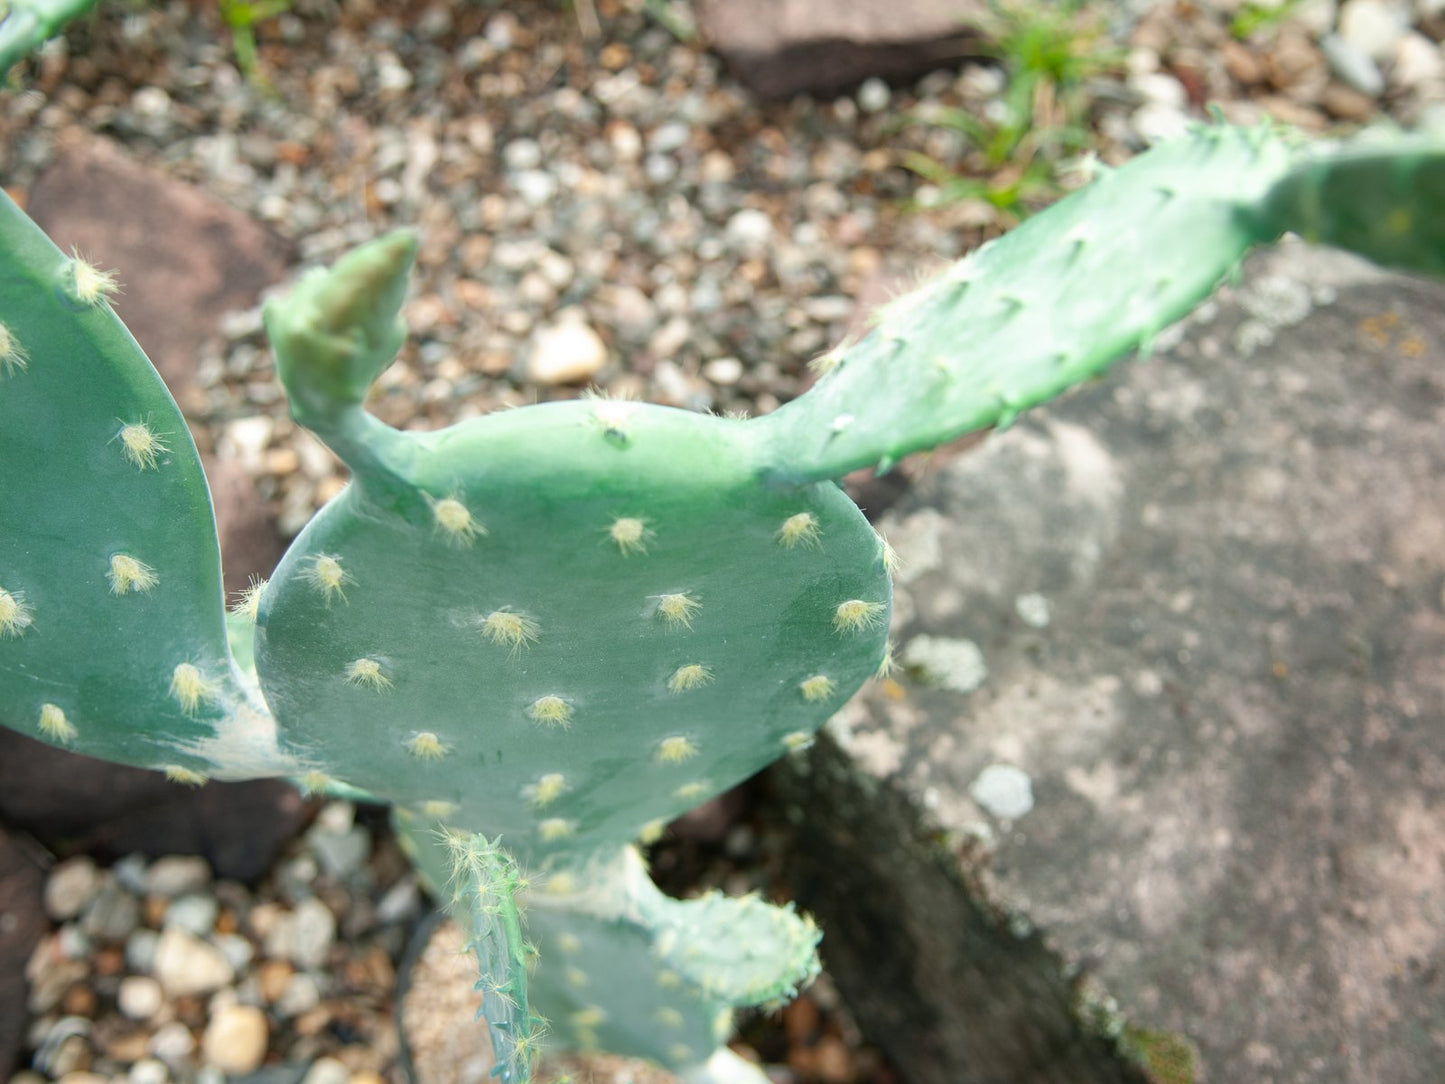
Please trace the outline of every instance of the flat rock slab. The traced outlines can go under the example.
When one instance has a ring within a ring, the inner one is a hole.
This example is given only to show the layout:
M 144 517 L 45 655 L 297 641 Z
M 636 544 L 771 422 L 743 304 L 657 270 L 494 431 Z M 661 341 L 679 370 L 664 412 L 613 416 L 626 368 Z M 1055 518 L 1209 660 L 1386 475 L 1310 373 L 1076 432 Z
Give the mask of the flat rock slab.
M 1445 1058 L 1445 315 L 1445 288 L 1385 275 L 1349 258 L 1292 244 L 1253 260 L 1242 286 L 1223 292 L 1150 364 L 1131 364 L 944 465 L 879 523 L 901 556 L 894 636 L 911 669 L 849 704 L 808 759 L 783 774 L 801 831 L 793 887 L 825 928 L 824 956 L 867 1031 L 918 1084 L 1108 1079 L 1117 1071 L 1060 1072 L 1090 1035 L 1115 1035 L 1122 1021 L 1074 969 L 1091 970 L 1134 1023 L 1190 1037 L 1208 1081 L 1412 1084 L 1440 1081 Z M 1073 989 L 1076 1035 L 1038 1005 Z M 1021 966 L 978 983 L 974 978 L 1010 952 Z M 873 932 L 872 950 L 852 946 L 861 924 Z
M 870 77 L 902 81 L 979 54 L 979 36 L 972 28 L 986 5 L 979 0 L 699 0 L 697 15 L 703 38 L 723 56 L 735 73 L 757 93 L 767 98 L 785 98 L 798 93 L 833 94 L 853 87 Z

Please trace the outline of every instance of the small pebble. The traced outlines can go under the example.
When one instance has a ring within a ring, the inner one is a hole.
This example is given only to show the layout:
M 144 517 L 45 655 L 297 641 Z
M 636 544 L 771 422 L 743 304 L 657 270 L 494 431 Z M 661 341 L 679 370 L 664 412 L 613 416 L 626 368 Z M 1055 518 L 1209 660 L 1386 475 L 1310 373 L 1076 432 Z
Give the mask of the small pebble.
M 94 862 L 89 857 L 79 856 L 60 863 L 51 872 L 44 888 L 44 903 L 46 911 L 56 921 L 64 922 L 76 917 L 93 901 L 102 884 L 102 877 Z
M 241 1075 L 253 1072 L 260 1067 L 265 1058 L 269 1036 L 269 1029 L 265 1013 L 257 1007 L 246 1005 L 230 1005 L 216 1011 L 207 1025 L 202 1038 L 201 1051 L 205 1063 L 229 1075 Z
M 122 980 L 117 990 L 117 1005 L 121 1012 L 130 1019 L 141 1021 L 149 1020 L 159 1012 L 164 1003 L 164 993 L 162 987 L 155 979 L 142 975 L 130 975 Z
M 169 997 L 174 997 L 209 993 L 230 984 L 234 977 L 234 971 L 226 956 L 217 947 L 178 927 L 168 927 L 161 932 L 154 956 L 154 974 Z
M 144 875 L 144 894 L 169 898 L 202 891 L 209 886 L 211 879 L 211 869 L 205 859 L 197 856 L 165 856 L 154 861 Z
M 585 324 L 576 320 L 566 319 L 539 330 L 534 340 L 527 367 L 528 378 L 545 385 L 580 384 L 596 378 L 607 363 L 607 347 L 598 334 Z
M 214 927 L 219 908 L 217 901 L 211 896 L 198 894 L 182 896 L 171 901 L 164 914 L 162 921 L 163 926 L 174 926 L 201 937 L 208 935 Z

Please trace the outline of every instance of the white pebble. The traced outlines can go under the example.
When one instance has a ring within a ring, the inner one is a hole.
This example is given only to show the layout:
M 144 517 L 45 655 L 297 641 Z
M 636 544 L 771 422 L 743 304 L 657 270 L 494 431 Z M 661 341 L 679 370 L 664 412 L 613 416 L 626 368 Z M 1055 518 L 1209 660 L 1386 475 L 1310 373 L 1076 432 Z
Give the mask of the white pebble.
M 874 77 L 866 80 L 860 85 L 856 97 L 859 108 L 866 113 L 872 114 L 880 112 L 888 107 L 891 99 L 891 91 L 887 83 L 881 79 Z
M 141 1021 L 148 1020 L 160 1010 L 164 1003 L 164 994 L 161 986 L 156 980 L 147 976 L 133 975 L 122 979 L 117 992 L 117 1005 L 122 1014 L 131 1019 Z
M 210 884 L 211 872 L 209 865 L 204 858 L 193 856 L 168 856 L 157 859 L 145 873 L 145 894 L 171 898 L 204 890 Z
M 226 956 L 215 946 L 178 927 L 171 926 L 163 930 L 157 943 L 154 962 L 154 974 L 168 995 L 174 997 L 208 993 L 228 985 L 234 979 L 234 971 Z
M 1015 820 L 1030 812 L 1035 804 L 1030 777 L 1018 768 L 1009 765 L 997 764 L 986 767 L 970 786 L 970 795 L 977 804 L 990 814 L 1002 820 Z
M 205 1030 L 202 1041 L 202 1055 L 206 1064 L 230 1075 L 240 1075 L 254 1072 L 262 1063 L 266 1054 L 269 1037 L 269 1030 L 264 1012 L 257 1007 L 245 1005 L 232 1005 L 215 1012 Z
M 771 242 L 773 235 L 772 221 L 766 213 L 757 209 L 748 208 L 736 212 L 729 220 L 725 228 L 725 235 L 732 245 L 748 254 L 758 254 Z
M 547 385 L 583 383 L 596 377 L 607 363 L 607 347 L 598 334 L 582 321 L 565 319 L 539 330 L 535 338 L 527 369 L 527 376 L 535 382 Z
M 50 917 L 61 922 L 67 921 L 79 915 L 90 903 L 99 891 L 102 881 L 100 873 L 93 861 L 87 857 L 81 856 L 58 864 L 51 872 L 44 888 L 44 906 Z

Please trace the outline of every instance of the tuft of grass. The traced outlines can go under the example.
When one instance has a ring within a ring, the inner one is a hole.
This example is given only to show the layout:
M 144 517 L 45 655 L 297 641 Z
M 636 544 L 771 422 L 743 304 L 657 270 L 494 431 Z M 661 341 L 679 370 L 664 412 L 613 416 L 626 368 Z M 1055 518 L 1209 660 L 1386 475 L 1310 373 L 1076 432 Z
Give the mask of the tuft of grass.
M 1061 162 L 1086 150 L 1090 143 L 1088 81 L 1122 67 L 1124 52 L 1108 42 L 1103 16 L 1087 9 L 1085 0 L 1065 0 L 1057 5 L 1037 6 L 1021 0 L 993 0 L 988 14 L 976 24 L 990 41 L 981 51 L 998 62 L 1006 77 L 1005 89 L 994 112 L 981 116 L 962 108 L 935 109 L 909 123 L 938 125 L 961 133 L 968 145 L 960 163 L 944 163 L 916 151 L 904 157 L 904 166 L 939 188 L 939 202 L 955 202 L 967 198 L 980 198 L 1007 215 L 1019 219 L 1063 193 L 1059 180 Z

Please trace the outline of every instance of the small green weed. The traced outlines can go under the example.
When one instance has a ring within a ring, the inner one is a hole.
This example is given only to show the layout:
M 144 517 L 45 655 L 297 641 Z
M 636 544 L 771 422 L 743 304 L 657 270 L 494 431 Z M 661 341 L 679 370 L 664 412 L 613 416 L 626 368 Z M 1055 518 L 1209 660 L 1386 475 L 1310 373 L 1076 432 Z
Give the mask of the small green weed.
M 936 110 L 911 122 L 933 124 L 959 131 L 968 142 L 967 154 L 958 166 L 944 164 L 920 152 L 907 155 L 904 165 L 938 187 L 943 202 L 979 197 L 1014 218 L 1024 217 L 1039 204 L 1062 194 L 1057 177 L 1059 163 L 1089 147 L 1087 80 L 1122 66 L 1122 52 L 1106 42 L 1103 19 L 1085 9 L 1083 0 L 1068 0 L 1054 7 L 1039 8 L 1017 0 L 997 0 L 979 26 L 991 42 L 982 51 L 1000 61 L 1007 82 L 995 114 L 983 117 L 962 107 Z

